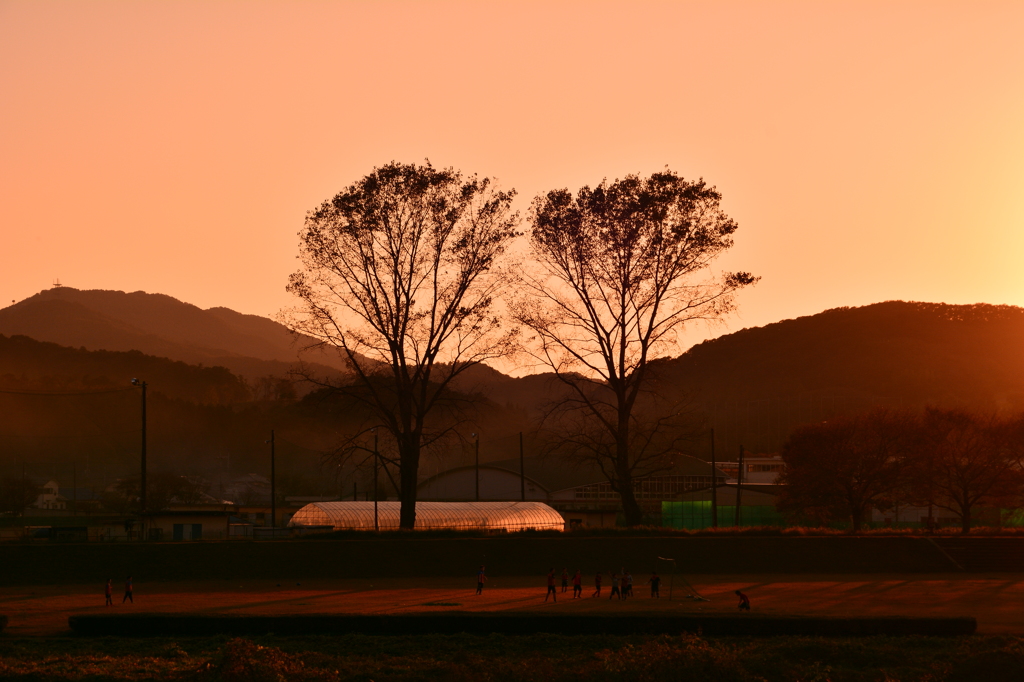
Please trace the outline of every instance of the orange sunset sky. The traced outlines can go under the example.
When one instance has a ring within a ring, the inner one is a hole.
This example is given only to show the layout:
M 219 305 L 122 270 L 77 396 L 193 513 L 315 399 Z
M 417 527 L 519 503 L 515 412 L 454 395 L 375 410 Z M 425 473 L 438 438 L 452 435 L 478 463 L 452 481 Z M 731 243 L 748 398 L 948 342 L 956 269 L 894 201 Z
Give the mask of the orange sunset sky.
M 60 281 L 73 287 L 159 292 L 199 305 L 271 316 L 292 301 L 283 288 L 294 267 L 303 214 L 379 164 L 423 161 L 491 176 L 518 190 L 522 212 L 538 192 L 670 167 L 688 178 L 701 176 L 724 192 L 724 209 L 740 223 L 736 246 L 721 262 L 722 268 L 750 270 L 764 279 L 740 297 L 740 310 L 719 333 L 841 306 L 895 299 L 1024 304 L 1024 2 L 227 2 L 0 2 L 0 302 L 6 306 Z

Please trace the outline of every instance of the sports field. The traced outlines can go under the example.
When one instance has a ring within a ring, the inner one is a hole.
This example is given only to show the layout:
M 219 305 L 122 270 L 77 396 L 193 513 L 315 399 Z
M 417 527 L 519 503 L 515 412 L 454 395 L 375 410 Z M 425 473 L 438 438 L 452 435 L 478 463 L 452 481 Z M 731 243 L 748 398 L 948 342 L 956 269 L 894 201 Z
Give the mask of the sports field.
M 686 599 L 689 590 L 681 579 L 675 578 L 670 602 L 670 576 L 664 576 L 661 599 L 650 599 L 645 575 L 635 576 L 635 597 L 624 601 L 608 599 L 607 575 L 602 599 L 592 598 L 593 585 L 584 584 L 583 599 L 572 600 L 572 591 L 558 594 L 558 601 L 545 603 L 546 576 L 491 578 L 482 596 L 475 595 L 475 577 L 414 579 L 407 578 L 318 580 L 284 583 L 257 580 L 147 583 L 136 577 L 134 603 L 123 603 L 119 584 L 115 584 L 114 607 L 104 607 L 103 585 L 42 586 L 38 585 L 0 587 L 0 612 L 11 618 L 6 633 L 11 636 L 50 636 L 68 632 L 67 617 L 81 614 L 141 612 L 227 614 L 264 614 L 351 613 L 382 614 L 451 611 L 560 611 L 564 613 L 731 613 L 737 611 L 734 590 L 740 589 L 751 598 L 753 612 L 767 615 L 864 616 L 975 616 L 980 634 L 1024 634 L 1024 579 L 1020 574 L 948 575 L 827 575 L 687 576 L 687 580 L 710 602 Z

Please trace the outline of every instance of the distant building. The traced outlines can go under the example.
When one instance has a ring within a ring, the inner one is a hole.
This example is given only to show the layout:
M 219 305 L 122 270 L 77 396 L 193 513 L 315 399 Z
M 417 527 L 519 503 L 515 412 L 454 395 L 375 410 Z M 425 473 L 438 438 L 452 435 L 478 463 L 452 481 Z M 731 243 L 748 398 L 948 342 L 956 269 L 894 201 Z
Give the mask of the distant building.
M 167 508 L 157 511 L 153 511 L 145 513 L 145 523 L 146 539 L 167 541 L 224 539 L 230 536 L 231 517 L 235 510 L 235 506 L 228 504 L 195 504 L 191 505 L 171 504 Z
M 59 494 L 59 483 L 55 480 L 47 480 L 39 489 L 39 493 L 35 501 L 32 506 L 38 509 L 62 511 L 67 509 L 67 500 Z
M 615 526 L 621 512 L 621 500 L 599 467 L 592 463 L 573 464 L 556 458 L 529 457 L 524 460 L 525 470 L 521 475 L 519 458 L 481 464 L 479 468 L 479 501 L 542 501 L 557 510 L 564 518 L 567 526 Z M 709 488 L 715 479 L 719 484 L 725 483 L 726 475 L 719 469 L 714 477 L 709 463 L 690 456 L 680 455 L 670 470 L 634 480 L 634 490 L 641 508 L 652 524 L 660 524 L 662 501 L 676 499 L 684 492 Z M 418 487 L 418 499 L 425 501 L 472 501 L 477 499 L 477 467 L 463 466 L 444 471 L 423 481 Z
M 776 484 L 779 477 L 785 468 L 785 464 L 780 455 L 744 455 L 742 484 L 766 484 L 771 485 Z M 726 461 L 724 462 L 716 462 L 716 467 L 727 475 L 729 483 L 736 483 L 738 479 L 739 461 Z

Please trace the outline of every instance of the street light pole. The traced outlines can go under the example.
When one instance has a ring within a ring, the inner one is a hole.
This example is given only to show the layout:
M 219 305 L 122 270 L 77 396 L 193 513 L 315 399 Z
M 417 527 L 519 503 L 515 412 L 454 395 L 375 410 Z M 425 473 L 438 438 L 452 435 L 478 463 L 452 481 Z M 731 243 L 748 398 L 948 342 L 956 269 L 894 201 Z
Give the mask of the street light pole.
M 142 428 L 141 435 L 141 465 L 140 488 L 140 518 L 142 519 L 139 530 L 140 540 L 144 535 L 144 516 L 147 506 L 147 381 L 139 381 L 136 377 L 132 380 L 132 384 L 141 387 L 141 424 Z
M 735 519 L 735 526 L 739 528 L 741 521 L 741 501 L 742 487 L 744 468 L 744 447 L 740 445 L 738 466 L 736 496 Z
M 375 428 L 371 430 L 374 435 L 374 446 L 373 450 L 374 462 L 374 524 L 375 532 L 379 533 L 378 497 L 378 467 L 379 463 L 378 442 L 378 438 L 377 429 Z
M 276 499 L 275 454 L 275 442 L 274 431 L 272 428 L 270 440 L 271 462 L 271 515 L 270 524 L 271 528 L 276 528 Z
M 718 528 L 717 484 L 717 473 L 715 446 L 715 431 L 713 427 L 710 434 L 711 438 L 711 465 L 712 469 L 711 510 L 712 524 L 713 528 Z
M 480 501 L 480 480 L 479 457 L 479 436 L 476 432 L 472 434 L 475 440 L 475 497 L 476 501 Z

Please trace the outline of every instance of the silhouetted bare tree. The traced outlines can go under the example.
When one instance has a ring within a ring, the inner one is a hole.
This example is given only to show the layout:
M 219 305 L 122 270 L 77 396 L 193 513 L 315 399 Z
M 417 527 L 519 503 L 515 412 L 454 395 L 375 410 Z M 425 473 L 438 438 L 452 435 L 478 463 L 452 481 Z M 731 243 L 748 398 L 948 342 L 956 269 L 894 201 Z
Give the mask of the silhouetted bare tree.
M 432 430 L 427 418 L 443 404 L 451 381 L 472 365 L 507 354 L 515 335 L 495 316 L 494 301 L 506 282 L 497 261 L 516 234 L 518 216 L 510 210 L 514 192 L 498 192 L 490 179 L 465 178 L 456 170 L 392 163 L 375 170 L 307 215 L 300 246 L 301 269 L 291 276 L 288 289 L 303 302 L 288 318 L 292 327 L 340 350 L 352 369 L 351 382 L 343 387 L 366 405 L 394 439 L 400 464 L 401 527 L 414 527 L 416 490 L 421 449 L 443 434 L 444 429 Z
M 649 449 L 638 448 L 636 405 L 647 384 L 650 360 L 675 348 L 678 329 L 693 320 L 719 320 L 733 309 L 735 291 L 757 279 L 744 272 L 698 278 L 720 254 L 732 246 L 737 225 L 720 208 L 721 193 L 701 181 L 689 182 L 668 170 L 643 178 L 635 176 L 580 189 L 575 197 L 567 190 L 555 190 L 539 197 L 533 202 L 531 244 L 539 270 L 525 273 L 523 295 L 516 305 L 516 318 L 534 332 L 533 354 L 570 388 L 572 397 L 560 404 L 561 412 L 573 411 L 605 434 L 586 455 L 601 464 L 614 490 L 620 494 L 627 524 L 641 524 L 642 514 L 634 494 L 633 479 L 662 470 L 666 464 Z
M 29 480 L 21 477 L 5 476 L 0 481 L 0 513 L 9 513 L 15 515 L 23 513 L 25 509 L 34 504 L 40 493 L 40 488 Z
M 918 421 L 910 414 L 877 409 L 871 413 L 805 426 L 796 430 L 785 443 L 782 452 L 786 467 L 779 481 L 784 487 L 777 506 L 782 511 L 802 513 L 822 521 L 832 518 L 850 519 L 853 532 L 858 532 L 872 508 L 887 505 L 894 493 L 904 489 L 908 483 L 915 449 L 914 432 Z
M 1020 445 L 1015 438 L 1017 425 L 989 416 L 981 416 L 958 410 L 927 409 L 923 417 L 913 480 L 919 498 L 955 513 L 961 519 L 962 533 L 969 533 L 973 523 L 973 508 L 984 505 L 1014 507 L 1019 505 L 1024 479 L 1020 466 Z

